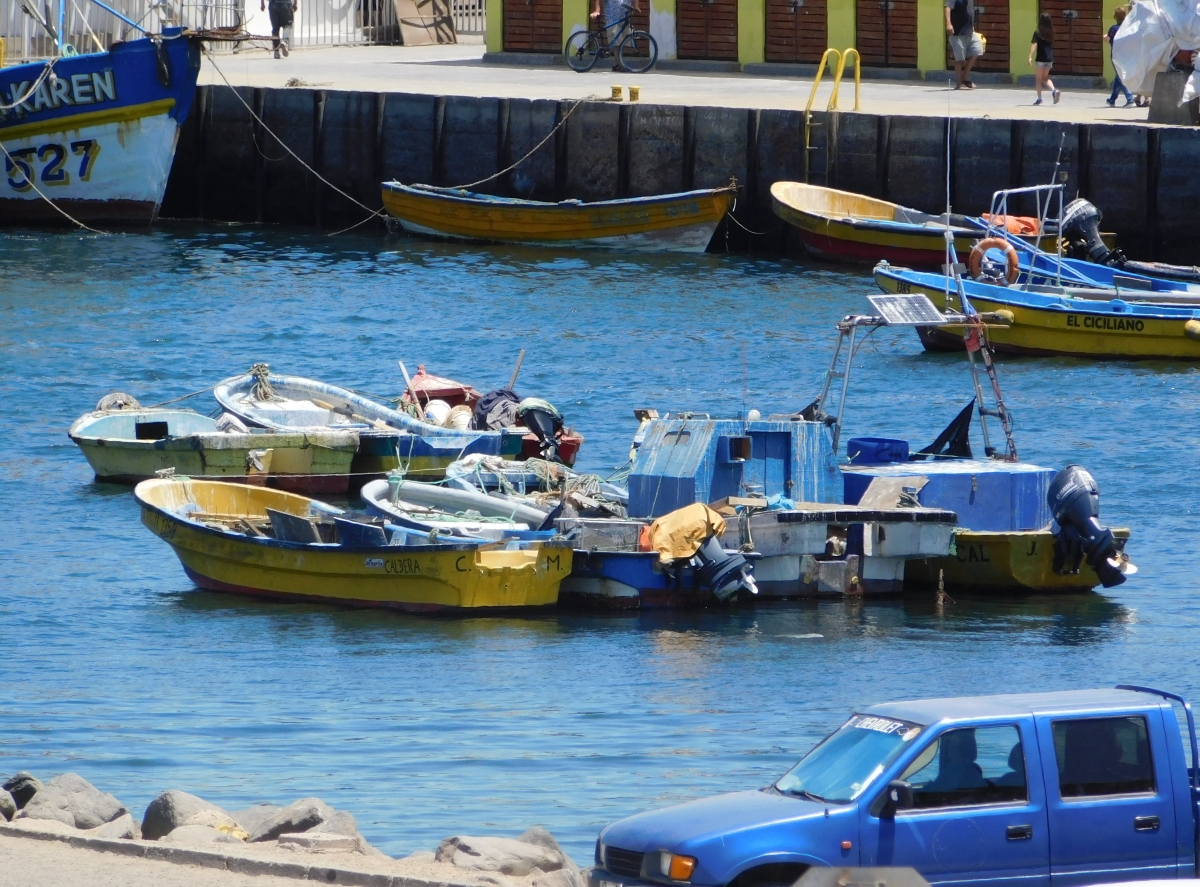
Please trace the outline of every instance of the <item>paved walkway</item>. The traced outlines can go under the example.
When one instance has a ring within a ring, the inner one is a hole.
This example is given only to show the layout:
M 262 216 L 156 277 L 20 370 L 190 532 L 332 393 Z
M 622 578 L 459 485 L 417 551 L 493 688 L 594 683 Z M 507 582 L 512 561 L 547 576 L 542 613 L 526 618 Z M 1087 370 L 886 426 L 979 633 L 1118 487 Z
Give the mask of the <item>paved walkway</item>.
M 275 60 L 261 48 L 215 54 L 215 64 L 233 85 L 283 87 L 296 77 L 306 86 L 328 89 L 571 100 L 587 96 L 608 97 L 611 85 L 639 85 L 643 102 L 687 105 L 804 110 L 812 79 L 655 70 L 641 75 L 618 75 L 609 70 L 578 74 L 562 66 L 521 67 L 483 62 L 483 45 L 421 47 L 300 47 L 287 59 Z M 1034 107 L 1032 87 L 980 86 L 975 91 L 953 90 L 933 82 L 863 80 L 860 107 L 865 112 L 943 117 L 947 115 L 1014 119 L 1050 119 L 1071 122 L 1146 122 L 1147 109 L 1106 107 L 1107 92 L 1095 90 L 1063 90 L 1062 103 Z M 853 109 L 853 79 L 842 84 L 839 104 L 842 109 Z M 206 57 L 200 83 L 223 83 Z M 814 109 L 824 109 L 830 86 L 823 85 Z
M 17 837 L 0 836 L 0 884 L 4 887 L 63 887 L 67 885 L 86 885 L 90 887 L 297 887 L 296 879 L 262 875 L 241 874 L 219 869 L 125 856 L 70 846 L 64 843 Z

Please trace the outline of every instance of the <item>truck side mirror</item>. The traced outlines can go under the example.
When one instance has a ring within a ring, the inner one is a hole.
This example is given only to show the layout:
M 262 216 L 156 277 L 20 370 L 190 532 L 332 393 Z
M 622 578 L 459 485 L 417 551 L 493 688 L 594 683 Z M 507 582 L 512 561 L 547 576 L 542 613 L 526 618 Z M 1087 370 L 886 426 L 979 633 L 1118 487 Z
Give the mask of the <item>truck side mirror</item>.
M 909 782 L 902 780 L 894 780 L 888 783 L 884 793 L 884 804 L 880 814 L 883 817 L 893 817 L 896 811 L 914 808 L 914 800 L 913 787 Z

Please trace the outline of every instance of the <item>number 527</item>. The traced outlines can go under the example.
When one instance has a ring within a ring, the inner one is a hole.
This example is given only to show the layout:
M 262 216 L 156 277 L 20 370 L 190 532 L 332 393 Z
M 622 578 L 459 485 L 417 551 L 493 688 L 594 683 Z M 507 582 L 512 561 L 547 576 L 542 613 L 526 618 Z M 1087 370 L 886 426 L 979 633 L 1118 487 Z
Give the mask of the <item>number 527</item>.
M 19 192 L 28 192 L 36 179 L 46 186 L 60 186 L 70 184 L 70 174 L 66 167 L 69 156 L 66 146 L 56 143 L 48 143 L 41 146 L 9 151 L 5 159 L 8 186 Z M 77 173 L 79 180 L 85 182 L 90 180 L 96 158 L 100 152 L 99 143 L 93 139 L 88 139 L 69 143 L 70 153 L 81 157 Z M 41 163 L 40 176 L 35 170 L 35 165 Z

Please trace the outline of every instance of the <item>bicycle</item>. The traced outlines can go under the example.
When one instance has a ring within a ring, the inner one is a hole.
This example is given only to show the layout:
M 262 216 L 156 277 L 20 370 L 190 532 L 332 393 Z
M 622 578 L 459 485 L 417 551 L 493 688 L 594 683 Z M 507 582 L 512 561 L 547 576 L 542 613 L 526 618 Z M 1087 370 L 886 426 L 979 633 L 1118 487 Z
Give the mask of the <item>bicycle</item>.
M 657 60 L 658 50 L 656 39 L 648 32 L 630 28 L 630 15 L 626 16 L 617 23 L 620 27 L 606 45 L 604 41 L 608 27 L 597 21 L 596 29 L 576 32 L 566 42 L 564 54 L 570 67 L 580 73 L 590 71 L 601 57 L 614 57 L 613 46 L 617 45 L 615 56 L 619 65 L 631 73 L 641 73 L 652 67 Z

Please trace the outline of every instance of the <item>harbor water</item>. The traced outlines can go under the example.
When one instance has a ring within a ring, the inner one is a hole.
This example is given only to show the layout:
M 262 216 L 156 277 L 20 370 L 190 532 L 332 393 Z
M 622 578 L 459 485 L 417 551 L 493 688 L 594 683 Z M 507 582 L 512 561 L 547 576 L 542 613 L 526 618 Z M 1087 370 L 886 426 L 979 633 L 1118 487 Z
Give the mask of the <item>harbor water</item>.
M 520 348 L 527 352 L 517 389 L 552 400 L 586 438 L 578 468 L 605 474 L 627 460 L 635 406 L 730 414 L 795 412 L 816 397 L 842 315 L 869 311 L 870 276 L 771 259 L 713 254 L 682 258 L 430 244 L 397 236 L 326 237 L 214 225 L 117 236 L 18 234 L 0 235 L 0 391 L 5 413 L 0 482 L 0 774 L 77 772 L 139 812 L 161 789 L 183 788 L 230 809 L 315 795 L 355 814 L 366 837 L 391 855 L 432 848 L 450 833 L 514 835 L 531 824 L 545 824 L 584 865 L 600 826 L 626 814 L 706 794 L 765 785 L 859 704 L 932 695 L 1061 689 L 1136 682 L 1196 695 L 1196 497 L 1194 472 L 1200 427 L 1197 368 L 1181 363 L 1096 363 L 1066 359 L 1000 359 L 1000 374 L 1023 459 L 1055 467 L 1078 461 L 1098 478 L 1104 522 L 1133 528 L 1130 552 L 1141 571 L 1118 589 L 1070 597 L 927 599 L 805 602 L 714 611 L 450 619 L 254 601 L 194 589 L 170 549 L 142 527 L 129 488 L 97 484 L 65 430 L 104 394 L 119 389 L 153 405 L 204 388 L 257 362 L 384 397 L 403 391 L 397 360 L 489 390 L 506 384 Z M 965 356 L 924 354 L 911 330 L 874 332 L 856 362 L 844 435 L 895 436 L 927 445 L 972 396 Z M 207 413 L 215 404 L 206 393 L 183 403 Z

